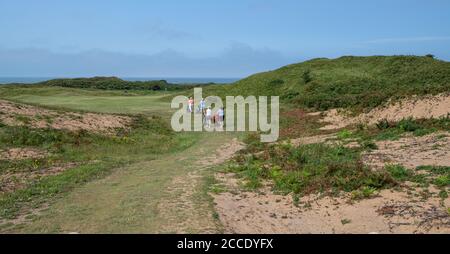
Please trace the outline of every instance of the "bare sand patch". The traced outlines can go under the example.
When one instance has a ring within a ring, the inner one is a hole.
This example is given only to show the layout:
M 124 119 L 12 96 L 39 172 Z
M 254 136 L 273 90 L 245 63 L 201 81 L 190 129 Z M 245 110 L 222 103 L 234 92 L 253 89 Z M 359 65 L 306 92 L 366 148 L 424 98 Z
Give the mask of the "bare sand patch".
M 123 116 L 90 113 L 82 114 L 71 113 L 71 114 L 60 117 L 55 118 L 51 126 L 52 128 L 57 129 L 65 129 L 71 131 L 75 131 L 84 130 L 100 134 L 111 134 L 115 133 L 117 129 L 121 129 L 125 128 L 131 124 L 131 118 Z
M 408 168 L 413 169 L 419 166 L 427 165 L 436 166 L 450 166 L 450 136 L 445 131 L 424 136 L 423 137 L 407 136 L 395 141 L 377 141 L 376 144 L 379 148 L 363 154 L 363 162 L 375 168 L 382 168 L 386 164 L 400 164 Z
M 321 197 L 317 195 L 310 195 L 299 199 L 298 206 L 294 204 L 292 195 L 278 195 L 273 193 L 270 188 L 266 188 L 260 192 L 242 192 L 238 191 L 236 180 L 230 174 L 217 177 L 225 183 L 233 191 L 217 194 L 212 194 L 219 217 L 227 233 L 258 233 L 262 234 L 279 233 L 307 234 L 314 233 L 361 233 L 365 234 L 372 233 L 450 233 L 450 216 L 445 209 L 450 205 L 450 199 L 445 199 L 443 205 L 441 199 L 434 196 L 425 200 L 414 195 L 399 191 L 382 190 L 377 197 L 356 202 L 349 202 L 349 197 Z
M 324 135 L 320 135 L 303 137 L 295 139 L 291 139 L 290 141 L 292 145 L 296 146 L 303 145 L 315 144 L 322 143 L 327 143 L 336 139 L 337 138 L 336 134 L 326 134 Z
M 48 155 L 47 154 L 46 152 L 38 149 L 32 148 L 12 148 L 2 151 L 0 149 L 0 160 L 14 160 L 33 159 L 43 158 Z
M 341 109 L 334 109 L 324 112 L 324 116 L 320 121 L 328 124 L 320 129 L 323 130 L 333 130 L 343 128 L 350 125 L 361 123 L 372 125 L 383 119 L 390 121 L 396 122 L 409 117 L 417 119 L 424 119 L 444 117 L 450 114 L 450 94 L 441 94 L 436 96 L 414 97 L 394 102 L 387 102 L 384 106 L 376 108 L 367 113 L 360 114 L 358 117 L 350 116 L 349 113 Z
M 83 130 L 100 134 L 114 134 L 117 129 L 121 129 L 129 127 L 132 121 L 131 117 L 107 114 L 87 113 L 61 112 L 45 109 L 39 107 L 15 103 L 3 100 L 0 100 L 0 120 L 5 124 L 14 126 L 21 125 L 26 125 L 35 128 L 47 128 L 62 129 L 72 131 L 78 131 Z
M 35 106 L 20 104 L 4 100 L 0 100 L 0 112 L 3 112 L 9 114 L 15 114 L 27 116 L 46 115 L 53 115 L 57 113 L 54 111 L 49 110 L 35 107 Z

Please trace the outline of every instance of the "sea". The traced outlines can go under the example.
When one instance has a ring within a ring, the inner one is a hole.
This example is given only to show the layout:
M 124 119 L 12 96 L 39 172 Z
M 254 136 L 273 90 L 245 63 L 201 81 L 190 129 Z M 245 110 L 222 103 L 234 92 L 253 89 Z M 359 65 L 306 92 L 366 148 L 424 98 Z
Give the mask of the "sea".
M 141 77 L 137 78 L 131 77 L 120 77 L 121 79 L 129 81 L 148 81 L 161 80 L 165 80 L 170 83 L 175 84 L 197 84 L 202 83 L 200 84 L 213 83 L 222 84 L 233 83 L 241 78 L 217 78 L 197 77 L 199 78 L 191 77 L 187 78 L 179 77 L 151 77 L 145 78 Z M 49 80 L 58 78 L 62 77 L 0 77 L 0 85 L 3 84 L 20 83 L 27 84 L 31 84 Z

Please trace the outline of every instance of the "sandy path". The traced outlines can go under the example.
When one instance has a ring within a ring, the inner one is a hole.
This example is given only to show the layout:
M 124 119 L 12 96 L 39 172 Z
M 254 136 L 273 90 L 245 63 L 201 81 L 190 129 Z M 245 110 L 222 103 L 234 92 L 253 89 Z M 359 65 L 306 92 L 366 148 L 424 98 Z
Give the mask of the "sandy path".
M 235 138 L 224 144 L 211 153 L 208 152 L 208 148 L 201 148 L 202 154 L 212 154 L 201 158 L 194 163 L 194 170 L 185 175 L 181 175 L 174 178 L 168 188 L 168 192 L 172 194 L 173 198 L 159 204 L 158 210 L 163 211 L 177 211 L 174 213 L 163 212 L 163 216 L 164 220 L 169 221 L 162 229 L 163 232 L 184 233 L 200 232 L 203 233 L 213 233 L 217 232 L 217 221 L 213 222 L 209 220 L 207 221 L 199 217 L 193 216 L 199 210 L 208 210 L 211 203 L 204 199 L 199 202 L 191 202 L 202 197 L 198 195 L 199 188 L 201 188 L 202 181 L 206 170 L 216 165 L 218 165 L 232 158 L 237 151 L 243 148 L 243 145 Z

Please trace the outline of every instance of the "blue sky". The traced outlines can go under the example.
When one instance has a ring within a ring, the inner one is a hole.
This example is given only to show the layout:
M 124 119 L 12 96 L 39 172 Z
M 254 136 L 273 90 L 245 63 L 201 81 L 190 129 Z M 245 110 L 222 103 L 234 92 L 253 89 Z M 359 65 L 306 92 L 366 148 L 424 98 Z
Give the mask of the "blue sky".
M 317 57 L 338 57 L 344 55 L 381 55 L 404 54 L 424 55 L 430 53 L 443 60 L 450 60 L 450 1 L 444 0 L 339 0 L 238 0 L 166 0 L 162 1 L 128 0 L 39 0 L 0 0 L 0 76 L 77 76 L 112 75 L 126 77 L 242 77 L 257 72 L 273 69 L 291 63 Z

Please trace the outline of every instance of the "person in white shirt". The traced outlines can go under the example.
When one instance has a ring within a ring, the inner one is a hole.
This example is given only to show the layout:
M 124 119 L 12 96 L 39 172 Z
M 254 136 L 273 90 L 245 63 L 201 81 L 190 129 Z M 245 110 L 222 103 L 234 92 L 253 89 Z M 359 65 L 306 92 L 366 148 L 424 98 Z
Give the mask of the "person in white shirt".
M 211 107 L 208 107 L 206 110 L 206 114 L 205 116 L 206 120 L 206 124 L 207 128 L 210 128 L 211 126 L 211 122 L 212 112 Z
M 188 101 L 188 112 L 191 113 L 193 112 L 194 108 L 194 101 L 192 97 L 190 97 Z

